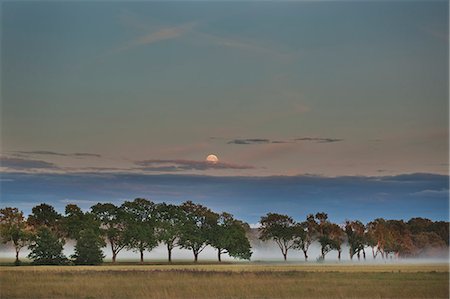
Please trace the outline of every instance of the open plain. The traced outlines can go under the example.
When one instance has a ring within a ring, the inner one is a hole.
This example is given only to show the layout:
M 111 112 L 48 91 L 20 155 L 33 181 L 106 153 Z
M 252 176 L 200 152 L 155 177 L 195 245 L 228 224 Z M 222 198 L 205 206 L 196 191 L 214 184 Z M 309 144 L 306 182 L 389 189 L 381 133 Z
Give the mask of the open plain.
M 449 278 L 448 264 L 375 264 L 371 265 L 355 264 L 268 264 L 248 263 L 226 264 L 149 264 L 139 265 L 126 263 L 114 265 L 108 264 L 100 266 L 30 266 L 14 267 L 0 266 L 1 298 L 449 298 L 448 282 Z

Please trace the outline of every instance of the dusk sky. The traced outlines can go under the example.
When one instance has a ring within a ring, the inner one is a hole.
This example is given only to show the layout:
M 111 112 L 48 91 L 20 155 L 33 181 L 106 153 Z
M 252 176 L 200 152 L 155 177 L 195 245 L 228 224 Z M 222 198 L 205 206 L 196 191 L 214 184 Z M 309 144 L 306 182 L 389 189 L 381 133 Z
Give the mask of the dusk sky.
M 448 219 L 448 133 L 448 72 L 449 60 L 448 1 L 296 2 L 39 2 L 3 2 L 1 8 L 1 206 L 16 206 L 28 213 L 33 206 L 42 202 L 53 204 L 61 211 L 66 203 L 74 202 L 86 209 L 98 201 L 120 202 L 140 196 L 159 202 L 197 201 L 219 210 L 229 211 L 249 222 L 256 223 L 261 215 L 270 211 L 289 213 L 302 219 L 307 213 L 326 211 L 337 222 L 351 217 L 367 220 L 379 217 L 400 218 L 420 216 L 441 220 Z M 216 163 L 204 161 L 210 153 L 220 160 Z

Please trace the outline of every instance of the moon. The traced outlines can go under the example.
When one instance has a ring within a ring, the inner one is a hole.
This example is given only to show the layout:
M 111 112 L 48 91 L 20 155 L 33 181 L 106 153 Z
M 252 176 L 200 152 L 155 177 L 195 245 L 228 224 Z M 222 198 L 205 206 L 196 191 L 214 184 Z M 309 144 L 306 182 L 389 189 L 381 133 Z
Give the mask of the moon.
M 207 162 L 215 164 L 219 162 L 219 160 L 217 156 L 213 154 L 211 154 L 207 156 L 206 159 Z

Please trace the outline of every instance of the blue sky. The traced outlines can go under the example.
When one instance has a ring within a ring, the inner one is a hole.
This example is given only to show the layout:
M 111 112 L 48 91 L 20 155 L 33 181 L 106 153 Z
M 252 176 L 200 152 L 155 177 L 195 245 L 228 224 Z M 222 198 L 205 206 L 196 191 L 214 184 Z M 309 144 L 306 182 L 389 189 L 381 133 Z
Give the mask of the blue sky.
M 208 187 L 200 180 L 194 180 L 191 188 L 202 190 L 205 202 L 224 210 L 226 206 L 249 221 L 255 221 L 252 211 L 261 195 L 260 211 L 284 209 L 292 204 L 298 214 L 328 209 L 341 221 L 350 210 L 367 219 L 374 214 L 403 218 L 415 214 L 440 219 L 448 216 L 448 184 L 442 181 L 448 180 L 448 3 L 444 1 L 297 2 L 22 2 L 2 2 L 1 11 L 1 141 L 2 205 L 15 203 L 26 208 L 30 203 L 48 200 L 60 206 L 66 200 L 117 200 L 145 195 L 155 200 L 180 201 L 182 197 L 135 192 L 143 181 L 166 183 L 176 193 L 188 192 L 182 181 L 201 178 L 214 184 Z M 418 178 L 424 189 L 406 189 L 394 194 L 390 184 L 371 185 L 369 194 L 363 188 L 372 177 L 389 177 L 416 173 L 437 174 L 438 185 L 428 186 Z M 129 185 L 111 195 L 90 187 L 93 176 L 100 179 L 115 178 L 104 185 Z M 327 191 L 310 202 L 303 192 L 304 177 L 321 177 L 314 189 Z M 354 177 L 354 183 L 338 188 L 343 195 L 338 198 L 326 187 Z M 36 193 L 29 187 L 50 177 L 56 182 Z M 283 193 L 278 176 L 291 179 L 288 193 Z M 216 154 L 220 162 L 213 164 L 204 161 L 208 154 Z M 241 201 L 247 203 L 241 212 L 235 205 Z M 224 185 L 235 202 L 227 200 Z M 66 181 L 71 175 L 77 176 L 73 184 Z M 196 192 L 194 198 L 201 200 L 201 194 Z M 387 193 L 386 198 L 374 195 Z
M 68 203 L 74 203 L 86 210 L 98 202 L 110 202 L 119 205 L 124 201 L 140 197 L 149 198 L 156 202 L 165 202 L 179 204 L 188 200 L 203 204 L 218 212 L 226 211 L 252 224 L 258 223 L 260 217 L 269 212 L 276 212 L 290 215 L 298 220 L 304 220 L 307 214 L 324 211 L 328 213 L 331 220 L 341 223 L 347 219 L 358 219 L 365 222 L 381 217 L 389 219 L 408 219 L 419 216 L 437 220 L 448 220 L 448 176 L 425 174 L 417 174 L 377 177 L 342 177 L 296 176 L 256 177 L 228 177 L 184 175 L 92 174 L 7 174 L 2 177 L 2 204 L 6 206 L 16 206 L 28 214 L 36 204 L 43 202 L 51 204 L 61 212 Z

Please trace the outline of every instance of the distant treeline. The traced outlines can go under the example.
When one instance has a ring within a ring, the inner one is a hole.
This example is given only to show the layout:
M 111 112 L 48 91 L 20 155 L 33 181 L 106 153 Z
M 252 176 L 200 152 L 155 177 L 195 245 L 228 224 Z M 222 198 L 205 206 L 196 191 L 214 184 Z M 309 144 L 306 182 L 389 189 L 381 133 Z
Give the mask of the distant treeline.
M 172 250 L 177 247 L 191 250 L 196 263 L 200 253 L 208 246 L 216 248 L 219 262 L 222 254 L 241 259 L 250 259 L 252 254 L 250 242 L 265 241 L 273 241 L 278 245 L 285 260 L 290 249 L 302 250 L 306 261 L 310 245 L 317 241 L 321 249 L 321 254 L 318 259 L 323 260 L 328 252 L 336 250 L 340 260 L 343 245 L 348 244 L 350 259 L 356 256 L 366 258 L 366 249 L 371 248 L 373 259 L 379 254 L 383 258 L 390 256 L 403 257 L 418 256 L 428 251 L 443 249 L 449 247 L 449 223 L 442 221 L 435 222 L 424 218 L 413 218 L 408 221 L 376 219 L 366 225 L 359 221 L 346 221 L 341 225 L 330 222 L 326 213 L 309 214 L 304 222 L 297 222 L 287 215 L 269 213 L 261 218 L 257 232 L 246 223 L 225 212 L 219 214 L 204 206 L 190 201 L 177 205 L 163 203 L 157 204 L 142 198 L 138 198 L 133 201 L 125 201 L 120 207 L 110 203 L 99 203 L 91 207 L 90 211 L 84 213 L 76 204 L 67 204 L 64 215 L 59 214 L 52 206 L 44 203 L 33 207 L 32 212 L 26 220 L 22 211 L 12 207 L 0 208 L 0 236 L 3 243 L 12 243 L 16 253 L 16 265 L 20 264 L 19 253 L 21 249 L 28 246 L 31 251 L 28 257 L 36 264 L 100 264 L 104 257 L 102 250 L 107 241 L 111 248 L 113 264 L 120 250 L 126 249 L 139 252 L 141 261 L 144 262 L 144 251 L 150 251 L 159 244 L 163 244 L 167 249 L 169 262 L 172 262 Z M 66 239 L 76 240 L 75 253 L 70 260 L 62 254 Z

